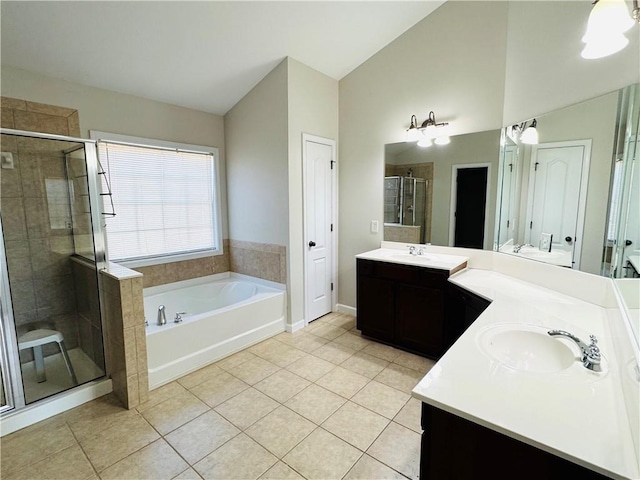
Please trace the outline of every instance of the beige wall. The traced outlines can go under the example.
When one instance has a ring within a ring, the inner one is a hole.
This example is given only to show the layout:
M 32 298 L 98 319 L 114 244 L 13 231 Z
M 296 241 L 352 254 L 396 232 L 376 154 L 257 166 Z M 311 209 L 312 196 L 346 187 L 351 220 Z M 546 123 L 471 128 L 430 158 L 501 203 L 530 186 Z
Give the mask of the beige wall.
M 287 64 L 284 60 L 228 112 L 224 118 L 226 136 L 228 200 L 230 224 L 230 239 L 287 246 L 288 241 L 288 175 L 287 158 L 288 152 L 287 133 Z
M 433 162 L 434 169 L 433 174 L 432 191 L 431 244 L 449 246 L 450 211 L 452 172 L 453 165 L 461 165 L 477 163 L 490 163 L 489 187 L 490 194 L 487 200 L 489 207 L 489 213 L 485 235 L 485 244 L 489 249 L 493 245 L 498 168 L 500 141 L 500 130 L 496 130 L 453 136 L 449 145 L 438 147 L 434 146 L 427 149 L 416 147 L 405 151 L 395 157 L 394 162 L 402 164 Z
M 505 76 L 504 125 L 508 125 L 598 96 L 640 81 L 640 29 L 635 29 L 627 33 L 630 43 L 624 50 L 605 58 L 585 61 L 580 55 L 583 45 L 581 40 L 592 6 L 590 2 L 574 1 L 509 1 L 507 56 Z
M 224 131 L 223 117 L 216 115 L 124 94 L 82 85 L 32 73 L 3 65 L 1 72 L 1 95 L 78 109 L 80 121 L 80 135 L 84 138 L 89 138 L 88 131 L 93 130 L 207 146 L 219 147 L 220 155 L 221 192 L 223 219 L 223 238 L 228 238 L 228 222 L 226 201 Z
M 292 324 L 304 319 L 304 256 L 306 251 L 304 247 L 303 198 L 302 134 L 306 133 L 338 141 L 338 85 L 337 81 L 292 59 L 288 59 L 288 91 L 289 99 L 288 106 L 289 166 L 288 170 L 289 186 L 289 242 L 288 257 L 289 289 L 291 297 L 291 309 L 289 317 Z
M 355 254 L 379 247 L 383 230 L 376 234 L 369 233 L 370 220 L 383 221 L 383 206 L 384 144 L 402 141 L 411 115 L 415 113 L 422 122 L 433 109 L 439 121 L 450 121 L 452 135 L 501 128 L 502 122 L 506 41 L 507 2 L 447 2 L 340 81 L 340 132 L 339 155 L 340 162 L 339 283 L 339 303 L 355 306 Z

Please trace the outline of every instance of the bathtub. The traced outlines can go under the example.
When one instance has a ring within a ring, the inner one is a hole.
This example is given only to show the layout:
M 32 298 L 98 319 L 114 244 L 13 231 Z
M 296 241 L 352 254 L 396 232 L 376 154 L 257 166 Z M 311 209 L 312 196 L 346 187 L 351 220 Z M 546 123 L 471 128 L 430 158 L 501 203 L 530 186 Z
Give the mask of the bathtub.
M 144 310 L 147 323 L 146 332 L 149 380 L 149 387 L 153 389 L 233 353 L 281 332 L 285 331 L 285 289 L 283 285 L 233 273 L 223 273 L 144 289 Z M 164 326 L 157 325 L 158 308 L 164 304 L 167 322 Z M 180 323 L 173 322 L 178 312 L 185 312 Z

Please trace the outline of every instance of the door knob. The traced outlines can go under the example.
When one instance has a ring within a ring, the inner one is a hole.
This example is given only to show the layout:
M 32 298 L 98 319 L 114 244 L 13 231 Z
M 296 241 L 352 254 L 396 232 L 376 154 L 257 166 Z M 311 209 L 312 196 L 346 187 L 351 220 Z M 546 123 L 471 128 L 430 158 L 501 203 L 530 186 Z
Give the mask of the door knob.
M 569 243 L 573 242 L 572 241 L 572 237 L 568 236 L 566 238 L 565 236 L 565 241 Z
M 309 241 L 308 245 L 310 246 L 308 247 L 315 247 L 316 245 L 317 244 L 313 241 Z

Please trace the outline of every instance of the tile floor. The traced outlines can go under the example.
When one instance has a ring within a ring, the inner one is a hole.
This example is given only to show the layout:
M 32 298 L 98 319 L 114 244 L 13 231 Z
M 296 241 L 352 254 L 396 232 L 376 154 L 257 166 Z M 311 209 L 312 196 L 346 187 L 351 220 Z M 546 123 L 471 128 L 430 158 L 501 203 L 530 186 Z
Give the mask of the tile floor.
M 420 402 L 410 397 L 410 391 L 432 366 L 432 361 L 363 338 L 355 328 L 354 317 L 333 313 L 321 318 L 296 334 L 283 333 L 170 383 L 151 392 L 149 401 L 133 410 L 125 410 L 111 394 L 1 439 L 1 477 L 6 480 L 29 479 L 87 480 L 92 479 L 389 479 L 418 478 L 420 441 Z

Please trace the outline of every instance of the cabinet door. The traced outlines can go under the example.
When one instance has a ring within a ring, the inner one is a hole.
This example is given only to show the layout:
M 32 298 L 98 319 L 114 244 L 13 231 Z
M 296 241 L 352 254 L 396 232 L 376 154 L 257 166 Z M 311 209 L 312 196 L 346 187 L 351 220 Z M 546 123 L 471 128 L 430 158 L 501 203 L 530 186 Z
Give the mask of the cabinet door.
M 443 329 L 444 317 L 444 299 L 443 290 L 400 283 L 396 287 L 396 328 L 395 335 L 398 343 L 418 352 L 433 356 L 440 356 L 444 351 Z
M 389 342 L 393 341 L 394 309 L 394 282 L 387 280 L 360 275 L 358 276 L 357 293 L 357 327 L 363 334 L 380 340 Z

